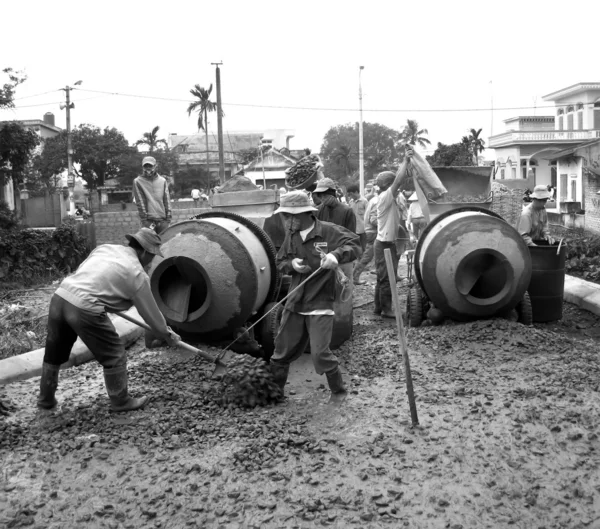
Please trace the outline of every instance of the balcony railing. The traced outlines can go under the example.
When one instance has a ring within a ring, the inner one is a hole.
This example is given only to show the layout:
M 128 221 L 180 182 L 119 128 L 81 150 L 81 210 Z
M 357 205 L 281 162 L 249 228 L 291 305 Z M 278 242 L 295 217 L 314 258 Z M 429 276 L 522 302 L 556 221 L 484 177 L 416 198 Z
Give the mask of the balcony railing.
M 489 147 L 493 148 L 516 143 L 543 143 L 566 142 L 573 142 L 582 141 L 600 138 L 600 130 L 588 130 L 546 131 L 514 131 L 508 132 L 494 136 L 489 138 Z

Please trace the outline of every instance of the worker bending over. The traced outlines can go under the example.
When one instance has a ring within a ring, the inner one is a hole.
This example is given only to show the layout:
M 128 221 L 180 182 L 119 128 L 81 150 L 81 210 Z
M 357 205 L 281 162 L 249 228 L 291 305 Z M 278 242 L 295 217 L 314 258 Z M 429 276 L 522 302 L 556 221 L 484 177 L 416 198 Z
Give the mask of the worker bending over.
M 528 246 L 549 245 L 555 244 L 555 240 L 549 235 L 548 228 L 548 218 L 545 206 L 551 194 L 545 185 L 538 185 L 530 195 L 532 202 L 523 209 L 518 225 L 518 230 Z
M 275 349 L 271 361 L 271 369 L 275 380 L 283 392 L 287 380 L 290 363 L 299 358 L 309 345 L 315 371 L 319 374 L 326 374 L 328 384 L 333 394 L 346 393 L 337 357 L 329 349 L 332 334 L 334 315 L 333 309 L 337 288 L 336 268 L 341 264 L 352 262 L 361 255 L 360 241 L 358 236 L 345 228 L 332 223 L 317 220 L 314 213 L 318 210 L 311 206 L 307 194 L 302 191 L 292 191 L 281 197 L 280 207 L 273 213 L 281 214 L 286 231 L 285 239 L 277 255 L 277 266 L 281 273 L 291 275 L 290 293 L 314 272 L 322 268 L 316 275 L 289 297 L 285 305 L 280 326 L 275 341 Z
M 124 311 L 134 305 L 143 318 L 159 337 L 174 345 L 181 338 L 169 328 L 152 295 L 148 276 L 144 270 L 156 255 L 163 256 L 160 249 L 161 239 L 152 229 L 143 228 L 134 235 L 126 235 L 130 246 L 107 244 L 98 246 L 79 267 L 76 272 L 63 280 L 50 301 L 47 335 L 38 402 L 38 408 L 53 409 L 57 403 L 55 396 L 61 364 L 68 361 L 73 346 L 78 335 L 104 369 L 104 379 L 112 411 L 127 411 L 139 409 L 148 401 L 148 397 L 132 398 L 128 392 L 127 358 L 124 345 L 106 312 Z

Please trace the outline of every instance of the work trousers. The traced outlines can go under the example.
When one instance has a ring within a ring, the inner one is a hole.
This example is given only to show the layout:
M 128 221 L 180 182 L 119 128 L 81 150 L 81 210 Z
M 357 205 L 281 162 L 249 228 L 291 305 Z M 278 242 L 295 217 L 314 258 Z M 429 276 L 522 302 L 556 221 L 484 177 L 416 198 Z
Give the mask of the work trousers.
M 334 316 L 326 315 L 312 315 L 306 316 L 288 310 L 284 310 L 278 333 L 275 340 L 275 349 L 270 363 L 277 365 L 287 365 L 299 358 L 310 343 L 310 352 L 315 370 L 319 375 L 335 371 L 338 367 L 339 363 L 336 356 L 332 353 L 329 347 L 332 334 Z
M 363 251 L 363 253 L 366 247 L 367 236 L 365 232 L 364 232 L 360 234 L 357 234 L 359 237 L 361 247 Z
M 369 264 L 373 258 L 374 254 L 374 243 L 377 233 L 375 232 L 366 232 L 366 244 L 362 255 L 360 260 L 356 263 L 353 274 L 355 279 L 358 279 L 360 275 L 363 271 Z
M 384 250 L 390 248 L 393 264 L 394 274 L 397 271 L 399 260 L 396 250 L 396 246 L 395 242 L 383 242 L 376 239 L 374 245 L 375 262 L 377 277 L 374 305 L 376 311 L 392 312 L 393 308 L 391 286 L 387 271 Z
M 121 340 L 108 316 L 105 312 L 98 313 L 80 309 L 57 295 L 51 298 L 48 319 L 47 335 L 44 358 L 44 362 L 54 365 L 60 365 L 68 361 L 73 346 L 78 336 L 88 348 L 99 363 L 106 369 L 126 365 L 127 359 L 124 345 Z
M 425 228 L 427 223 L 426 222 L 424 218 L 417 218 L 412 220 L 413 234 L 417 240 L 420 238 L 421 234 Z

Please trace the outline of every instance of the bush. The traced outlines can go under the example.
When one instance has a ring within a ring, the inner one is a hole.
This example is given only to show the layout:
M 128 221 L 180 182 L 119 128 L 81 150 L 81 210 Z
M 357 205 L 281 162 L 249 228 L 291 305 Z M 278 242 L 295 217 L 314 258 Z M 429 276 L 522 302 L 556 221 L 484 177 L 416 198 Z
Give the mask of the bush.
M 600 282 L 600 236 L 587 233 L 582 229 L 570 231 L 568 235 L 564 237 L 563 244 L 567 245 L 567 254 L 565 266 L 566 272 L 590 281 Z
M 11 210 L 6 202 L 0 202 L 0 230 L 6 230 L 15 229 L 19 223 L 18 218 L 15 212 Z
M 0 277 L 3 281 L 28 285 L 35 284 L 72 271 L 86 258 L 90 251 L 87 240 L 76 232 L 73 224 L 65 223 L 51 233 L 28 229 L 0 229 Z

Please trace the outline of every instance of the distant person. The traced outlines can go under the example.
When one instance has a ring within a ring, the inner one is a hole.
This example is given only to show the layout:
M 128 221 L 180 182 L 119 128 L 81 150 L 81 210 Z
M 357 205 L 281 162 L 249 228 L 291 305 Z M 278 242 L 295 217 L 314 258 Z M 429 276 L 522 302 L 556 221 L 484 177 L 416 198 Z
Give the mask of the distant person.
M 196 188 L 193 188 L 191 191 L 191 196 L 194 201 L 195 206 L 198 206 L 201 197 L 201 193 L 200 189 Z
M 167 179 L 157 173 L 157 163 L 154 157 L 147 156 L 142 160 L 143 174 L 135 179 L 133 185 L 134 200 L 136 204 L 142 225 L 144 227 L 152 228 L 158 235 L 166 230 L 171 222 L 172 214 L 169 192 L 169 188 Z
M 152 295 L 149 278 L 144 270 L 157 254 L 162 257 L 160 237 L 151 229 L 143 228 L 134 234 L 126 236 L 130 246 L 118 244 L 105 244 L 98 246 L 78 268 L 75 272 L 64 279 L 51 299 L 48 317 L 48 329 L 41 375 L 38 408 L 51 409 L 58 405 L 55 397 L 61 364 L 67 362 L 76 339 L 80 337 L 103 368 L 105 384 L 112 411 L 132 411 L 142 407 L 148 402 L 148 397 L 132 398 L 128 391 L 127 357 L 124 345 L 107 313 L 127 310 L 133 305 L 155 333 L 170 345 L 175 345 L 181 338 L 169 328 Z
M 396 243 L 400 226 L 400 212 L 396 200 L 399 192 L 400 186 L 407 176 L 407 165 L 413 154 L 413 150 L 407 146 L 406 156 L 396 174 L 390 171 L 384 171 L 377 176 L 376 183 L 379 187 L 380 192 L 377 204 L 377 236 L 374 244 L 377 279 L 374 302 L 374 312 L 385 318 L 395 318 L 392 302 L 391 284 L 388 275 L 384 249 L 390 249 L 395 273 L 397 271 L 399 259 L 397 254 Z
M 366 283 L 366 281 L 360 279 L 360 275 L 371 262 L 374 256 L 374 244 L 377 234 L 377 201 L 378 199 L 377 190 L 374 186 L 373 191 L 373 197 L 368 201 L 363 220 L 366 239 L 366 244 L 365 249 L 360 259 L 355 266 L 353 274 L 354 285 L 362 285 Z
M 415 241 L 418 241 L 426 225 L 426 221 L 420 205 L 418 199 L 416 192 L 413 192 L 409 199 L 409 205 L 406 223 Z
M 365 198 L 360 195 L 360 190 L 359 186 L 355 184 L 352 184 L 347 187 L 347 195 L 349 199 L 349 205 L 353 211 L 356 219 L 356 234 L 359 235 L 361 246 L 364 252 L 366 245 L 366 238 L 364 218 L 365 212 L 367 208 L 368 202 Z
M 356 218 L 352 209 L 348 206 L 340 202 L 337 197 L 337 190 L 335 182 L 329 178 L 324 178 L 317 181 L 317 185 L 312 193 L 312 197 L 313 201 L 318 208 L 316 216 L 318 220 L 334 223 L 356 233 Z
M 520 234 L 528 246 L 553 245 L 555 242 L 554 238 L 550 236 L 548 229 L 548 219 L 547 212 L 545 208 L 547 202 L 550 197 L 550 193 L 545 185 L 539 185 L 534 187 L 533 191 L 530 195 L 531 203 L 523 209 L 517 228 Z

